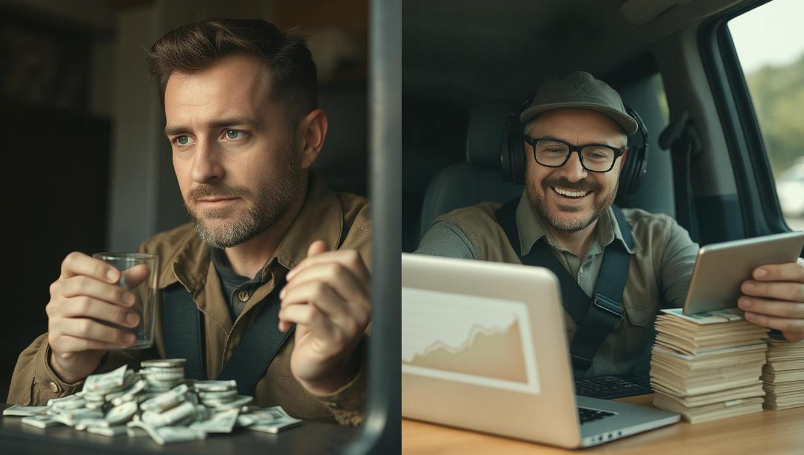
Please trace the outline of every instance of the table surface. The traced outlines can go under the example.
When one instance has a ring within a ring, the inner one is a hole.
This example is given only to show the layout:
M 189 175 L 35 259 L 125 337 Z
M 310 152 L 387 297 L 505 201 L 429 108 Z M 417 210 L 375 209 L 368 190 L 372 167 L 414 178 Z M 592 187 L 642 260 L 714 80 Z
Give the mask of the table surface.
M 583 450 L 584 453 L 672 455 L 719 454 L 763 454 L 804 454 L 804 406 L 794 409 L 779 411 L 766 410 L 760 413 L 695 424 L 684 422 L 639 434 Z M 494 454 L 520 455 L 579 453 L 574 451 L 543 445 L 406 419 L 403 419 L 402 427 L 403 455 Z M 652 406 L 653 394 L 616 400 L 639 405 Z
M 3 454 L 20 453 L 40 453 L 49 455 L 96 454 L 193 454 L 197 455 L 214 454 L 232 454 L 243 455 L 252 453 L 269 454 L 319 454 L 336 452 L 348 444 L 358 433 L 358 428 L 340 426 L 333 423 L 305 422 L 300 425 L 275 434 L 237 429 L 232 434 L 210 435 L 205 440 L 171 444 L 160 446 L 147 437 L 130 438 L 124 435 L 109 437 L 89 433 L 62 426 L 43 429 L 21 424 L 21 417 L 0 416 L 0 445 Z M 3 403 L 0 408 L 4 409 L 9 406 Z

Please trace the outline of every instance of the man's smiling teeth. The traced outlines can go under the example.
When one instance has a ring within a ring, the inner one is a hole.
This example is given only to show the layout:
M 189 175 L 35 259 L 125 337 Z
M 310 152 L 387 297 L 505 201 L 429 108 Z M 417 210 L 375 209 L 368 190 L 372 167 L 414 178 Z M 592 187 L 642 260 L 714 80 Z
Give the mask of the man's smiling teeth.
M 568 190 L 556 187 L 551 187 L 554 191 L 563 196 L 575 198 L 579 198 L 584 196 L 589 193 L 588 192 L 580 191 L 576 191 Z

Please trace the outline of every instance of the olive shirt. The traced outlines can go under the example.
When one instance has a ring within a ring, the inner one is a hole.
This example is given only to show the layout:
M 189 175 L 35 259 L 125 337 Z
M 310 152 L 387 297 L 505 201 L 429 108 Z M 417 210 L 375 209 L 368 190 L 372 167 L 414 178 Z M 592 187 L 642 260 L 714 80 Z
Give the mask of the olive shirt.
M 206 373 L 211 380 L 217 376 L 257 315 L 257 306 L 274 288 L 276 282 L 306 257 L 309 244 L 318 239 L 323 240 L 329 249 L 356 249 L 368 266 L 371 258 L 371 228 L 366 198 L 332 191 L 311 173 L 306 200 L 278 246 L 275 256 L 270 259 L 258 275 L 262 282 L 261 286 L 253 290 L 238 317 L 233 321 L 216 269 L 210 258 L 210 248 L 199 239 L 190 223 L 159 234 L 142 244 L 141 252 L 156 254 L 160 257 L 159 289 L 164 289 L 178 281 L 189 291 L 202 315 L 205 349 Z M 252 392 L 257 406 L 281 405 L 291 416 L 304 419 L 335 420 L 342 424 L 358 424 L 362 418 L 366 396 L 365 338 L 356 352 L 361 358 L 355 374 L 345 386 L 330 395 L 319 398 L 308 393 L 293 377 L 289 366 L 295 339 L 291 336 L 280 350 Z M 64 383 L 51 371 L 48 361 L 50 350 L 45 333 L 21 353 L 14 371 L 8 398 L 9 404 L 44 405 L 49 399 L 69 395 L 81 389 L 83 381 L 73 384 Z M 161 323 L 161 291 L 157 306 L 155 347 L 141 351 L 111 351 L 105 356 L 96 372 L 106 372 L 125 364 L 138 369 L 138 362 L 151 358 L 164 358 L 165 354 Z
M 691 240 L 687 232 L 667 215 L 650 213 L 637 209 L 622 209 L 632 233 L 633 248 L 628 249 L 631 259 L 623 300 L 624 315 L 601 346 L 585 376 L 628 373 L 633 368 L 640 354 L 644 357 L 654 321 L 661 306 L 682 306 L 690 281 L 699 246 Z M 557 243 L 537 213 L 531 207 L 524 192 L 516 209 L 516 221 L 521 243 L 515 251 L 495 216 L 495 212 L 501 205 L 489 202 L 453 211 L 436 219 L 419 246 L 417 253 L 432 255 L 518 264 L 522 264 L 520 257 L 528 254 L 536 241 L 547 241 L 553 253 L 591 299 L 602 263 L 604 248 L 613 241 L 622 242 L 622 233 L 610 207 L 599 218 L 594 239 L 584 258 L 580 258 Z M 568 341 L 573 340 L 578 323 L 564 310 L 564 318 Z

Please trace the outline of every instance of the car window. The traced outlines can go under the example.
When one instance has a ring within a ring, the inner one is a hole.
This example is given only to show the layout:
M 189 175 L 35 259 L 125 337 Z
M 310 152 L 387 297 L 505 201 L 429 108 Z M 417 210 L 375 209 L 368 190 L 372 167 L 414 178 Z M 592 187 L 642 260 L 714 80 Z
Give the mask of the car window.
M 780 206 L 788 226 L 794 230 L 804 230 L 804 125 L 801 121 L 799 112 L 804 95 L 804 29 L 800 25 L 800 20 L 804 15 L 804 2 L 797 0 L 774 0 L 729 21 L 728 25 L 754 107 L 776 184 Z

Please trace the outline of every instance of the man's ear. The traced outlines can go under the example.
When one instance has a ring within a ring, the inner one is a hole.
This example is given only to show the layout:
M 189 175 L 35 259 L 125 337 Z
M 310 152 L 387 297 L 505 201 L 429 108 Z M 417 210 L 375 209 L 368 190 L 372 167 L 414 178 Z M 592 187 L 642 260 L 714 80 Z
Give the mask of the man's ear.
M 301 166 L 303 170 L 309 169 L 316 160 L 323 146 L 328 127 L 328 120 L 325 112 L 320 109 L 315 109 L 305 116 L 299 123 L 297 137 L 301 139 L 301 151 L 302 155 Z

